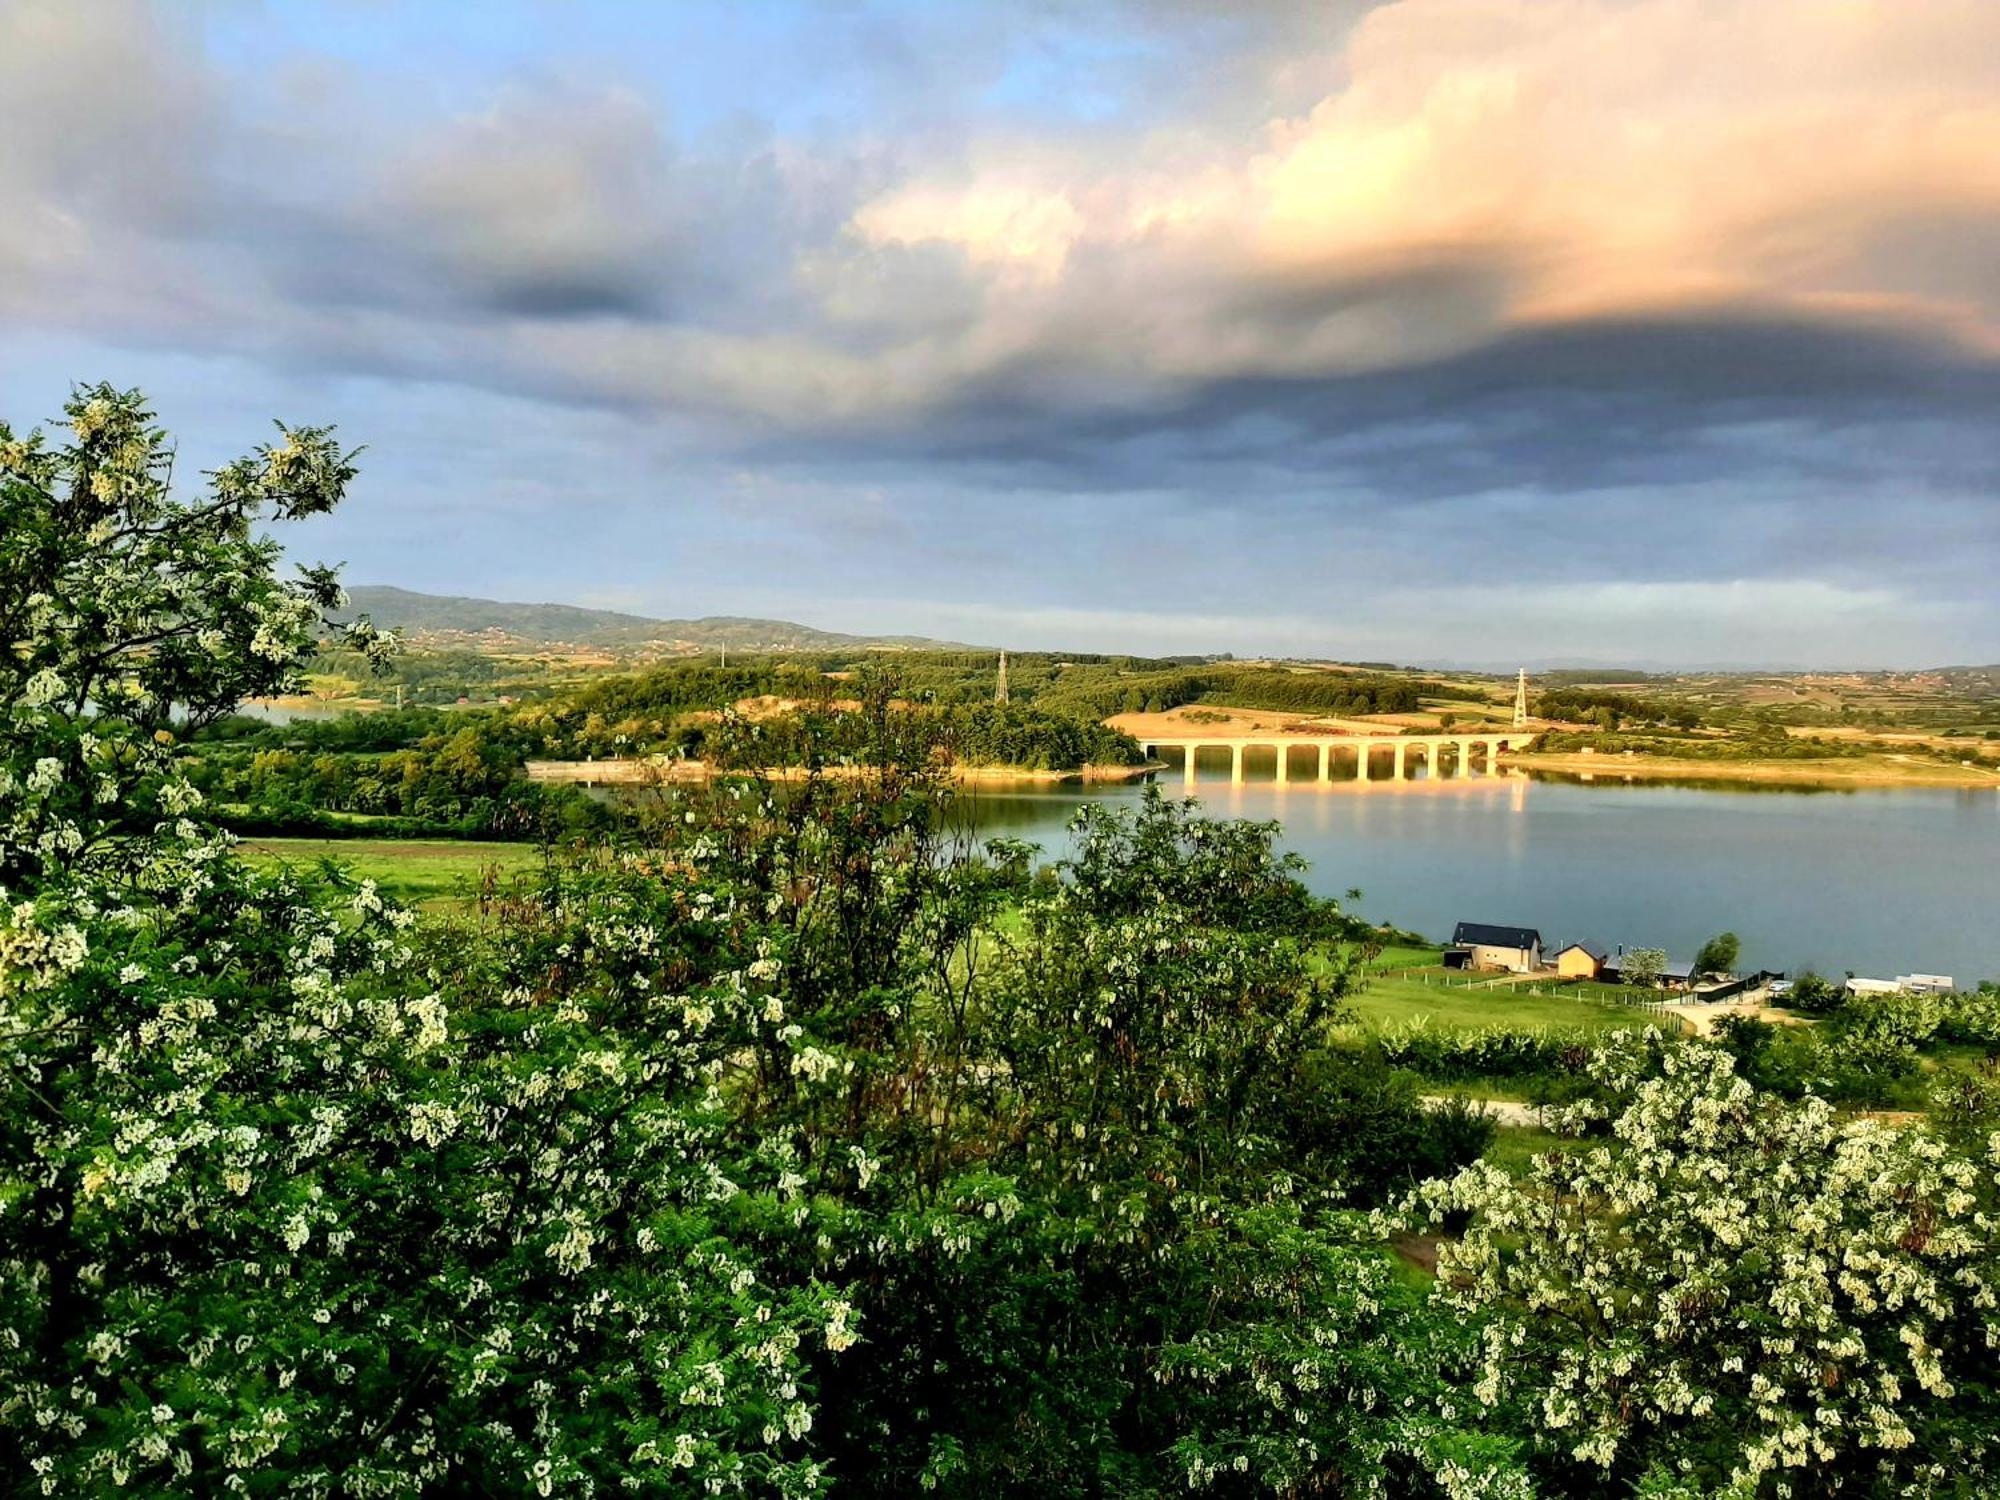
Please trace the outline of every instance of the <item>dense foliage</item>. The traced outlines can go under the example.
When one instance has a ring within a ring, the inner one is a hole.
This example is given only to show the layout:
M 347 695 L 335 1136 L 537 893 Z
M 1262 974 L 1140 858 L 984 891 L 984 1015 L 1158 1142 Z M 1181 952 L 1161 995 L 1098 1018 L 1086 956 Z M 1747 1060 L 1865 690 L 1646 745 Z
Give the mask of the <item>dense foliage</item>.
M 1718 1049 L 1670 1045 L 1656 1036 L 1613 1043 L 1590 1063 L 1599 1094 L 1563 1112 L 1571 1129 L 1608 1125 L 1608 1145 L 1542 1156 L 1524 1181 L 1479 1164 L 1416 1195 L 1432 1221 L 1470 1221 L 1439 1253 L 1440 1293 L 1449 1304 L 1482 1323 L 1485 1353 L 1475 1395 L 1490 1408 L 1521 1403 L 1531 1427 L 1530 1445 L 1561 1492 L 1682 1496 L 1847 1493 L 1982 1496 L 2000 1479 L 2000 1417 L 1993 1351 L 2000 1346 L 2000 1252 L 1993 1235 L 2000 1139 L 1990 1116 L 1964 1152 L 1934 1133 L 1846 1121 L 1818 1099 L 1794 1105 L 1757 1091 Z
M 189 781 L 224 811 L 232 827 L 246 833 L 334 833 L 359 831 L 517 839 L 551 837 L 607 826 L 611 813 L 575 787 L 537 784 L 523 776 L 523 757 L 488 722 L 470 721 L 439 727 L 409 747 L 379 752 L 277 748 L 242 750 L 207 743 L 190 763 Z M 365 725 L 374 715 L 351 715 L 330 723 Z
M 799 762 L 810 750 L 852 758 L 868 753 L 878 730 L 863 703 L 886 697 L 927 745 L 962 765 L 1072 771 L 1091 765 L 1133 765 L 1143 761 L 1136 742 L 1088 717 L 1022 703 L 995 704 L 990 671 L 971 682 L 977 696 L 948 694 L 943 702 L 925 701 L 926 671 L 897 662 L 890 670 L 872 663 L 853 670 L 825 671 L 816 663 L 789 661 L 725 668 L 702 664 L 676 664 L 597 681 L 575 692 L 523 707 L 503 719 L 507 730 L 540 754 L 564 757 L 662 753 L 711 758 L 724 746 L 739 757 L 748 747 L 742 737 L 725 731 L 724 718 L 747 715 L 761 726 L 756 752 L 765 766 Z
M 1236 707 L 1315 715 L 1411 712 L 1427 697 L 1480 699 L 1484 694 L 1428 680 L 1320 670 L 1292 670 L 1214 664 L 1200 667 L 1134 672 L 1107 678 L 1101 674 L 1068 674 L 1036 699 L 1040 703 L 1100 718 L 1121 712 L 1158 711 L 1200 702 L 1225 703 Z
M 721 712 L 704 731 L 724 777 L 657 790 L 633 827 L 577 845 L 464 920 L 421 920 L 351 878 L 260 875 L 239 858 L 196 779 L 292 787 L 321 756 L 479 787 L 524 751 L 510 716 L 309 730 L 295 747 L 220 724 L 239 698 L 295 686 L 339 592 L 324 572 L 285 585 L 257 525 L 334 504 L 351 474 L 329 433 L 301 429 L 216 475 L 199 502 L 168 493 L 164 443 L 135 396 L 93 389 L 70 405 L 72 443 L 0 434 L 1 600 L 11 651 L 0 655 L 0 1449 L 0 1494 L 521 1495 L 856 1494 L 1586 1496 L 1982 1495 L 1993 1485 L 1997 1111 L 1983 1083 L 1952 1090 L 1933 1127 L 1845 1122 L 1801 1080 L 1760 1081 L 1768 1038 L 1478 1041 L 1451 1058 L 1415 1033 L 1359 1048 L 1343 1025 L 1361 928 L 1304 887 L 1269 825 L 1212 822 L 1154 795 L 1129 814 L 1086 813 L 1063 861 L 957 831 L 940 731 L 959 710 L 915 712 L 877 681 L 769 718 Z M 1584 1138 L 1516 1179 L 1479 1160 L 1493 1125 L 1465 1104 L 1436 1107 L 1397 1064 L 1561 1075 L 1560 1125 Z M 1951 1038 L 1996 1043 L 1991 995 L 1830 1009 L 1820 1045 L 1885 1055 Z
M 490 654 L 469 650 L 400 651 L 386 671 L 375 671 L 371 662 L 334 642 L 324 643 L 309 665 L 311 677 L 368 686 L 376 697 L 412 705 L 450 705 L 468 694 L 489 694 L 497 684 L 518 678 L 532 670 L 525 663 L 503 661 Z
M 1650 725 L 1692 729 L 1702 724 L 1701 716 L 1691 704 L 1646 698 L 1605 688 L 1582 686 L 1565 686 L 1538 693 L 1532 709 L 1537 717 L 1556 721 L 1593 722 L 1606 730 Z
M 483 952 L 430 951 L 369 886 L 334 895 L 251 875 L 206 823 L 173 751 L 183 729 L 293 682 L 337 593 L 324 574 L 291 588 L 272 579 L 276 550 L 251 532 L 259 518 L 327 509 L 349 475 L 328 434 L 302 430 L 215 475 L 204 501 L 176 502 L 166 490 L 166 446 L 136 397 L 97 389 L 71 402 L 73 445 L 0 435 L 12 652 L 0 661 L 0 1338 L 0 1429 L 10 1460 L 3 1482 L 18 1493 L 412 1493 L 437 1487 L 495 1493 L 678 1488 L 685 1480 L 803 1494 L 819 1485 L 799 1386 L 802 1344 L 852 1340 L 853 1309 L 811 1280 L 775 1288 L 727 1233 L 738 1181 L 777 1180 L 757 1155 L 721 1156 L 716 1075 L 762 1012 L 741 927 L 723 919 L 653 929 L 552 892 L 518 941 Z
M 1739 1070 L 1763 1089 L 1793 1098 L 1811 1095 L 1871 1107 L 1918 1107 L 1932 1091 L 1935 1059 L 1950 1049 L 1973 1049 L 1988 1059 L 2000 1055 L 2000 998 L 1989 988 L 1973 994 L 1855 995 L 1809 976 L 1796 984 L 1789 1000 L 1799 1000 L 1819 1017 L 1815 1025 L 1778 1025 L 1747 1018 L 1727 1018 L 1719 1030 L 1719 1039 L 1736 1057 Z
M 1670 734 L 1625 731 L 1611 732 L 1545 731 L 1535 741 L 1536 750 L 1558 753 L 1589 749 L 1599 754 L 1632 754 L 1706 761 L 1820 760 L 1834 758 L 1859 758 L 1881 752 L 1883 745 L 1867 740 L 1828 740 L 1790 736 L 1774 725 L 1758 725 L 1741 734 Z

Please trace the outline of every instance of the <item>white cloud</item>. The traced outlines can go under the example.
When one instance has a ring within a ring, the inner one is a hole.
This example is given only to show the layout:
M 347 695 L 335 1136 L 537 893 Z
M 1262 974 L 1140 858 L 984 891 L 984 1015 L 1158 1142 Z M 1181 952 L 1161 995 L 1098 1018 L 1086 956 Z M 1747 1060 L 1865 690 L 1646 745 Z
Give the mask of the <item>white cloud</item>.
M 1065 268 L 1094 255 L 1124 268 L 1131 285 L 1108 308 L 1126 319 L 1103 363 L 1140 350 L 1155 368 L 1213 374 L 1371 369 L 1466 346 L 1509 326 L 1588 316 L 1718 306 L 1923 321 L 2000 350 L 2000 301 L 1968 296 L 1965 278 L 1888 269 L 1875 245 L 1884 229 L 1919 214 L 2000 215 L 2000 107 L 1990 63 L 2000 52 L 2000 8 L 1986 0 L 1571 0 L 1398 0 L 1367 15 L 1337 61 L 1338 83 L 1304 116 L 1273 122 L 1263 140 L 1145 143 L 1109 159 L 1006 160 L 981 173 L 905 183 L 860 210 L 853 226 L 869 242 L 932 240 L 959 246 L 977 267 L 1033 266 L 1036 276 L 1006 281 L 989 306 L 993 320 L 1057 322 L 1054 305 L 1098 334 L 1111 325 L 1068 294 L 1073 281 L 1098 299 L 1106 284 Z M 1484 304 L 1408 308 L 1365 291 L 1419 265 L 1485 262 L 1504 275 L 1507 294 Z M 1232 318 L 1232 287 L 1324 286 L 1325 304 L 1281 325 Z M 1192 306 L 1164 309 L 1150 300 L 1165 281 Z

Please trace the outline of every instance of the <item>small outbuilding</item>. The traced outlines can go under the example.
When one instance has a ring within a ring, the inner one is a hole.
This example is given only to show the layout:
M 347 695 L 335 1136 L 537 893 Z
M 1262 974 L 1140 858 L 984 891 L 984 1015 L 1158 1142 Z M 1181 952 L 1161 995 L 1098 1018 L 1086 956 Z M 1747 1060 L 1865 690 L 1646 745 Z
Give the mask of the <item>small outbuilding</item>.
M 1686 990 L 1690 988 L 1694 977 L 1692 964 L 1685 962 L 1669 962 L 1665 964 L 1657 978 L 1643 981 L 1625 975 L 1623 971 L 1623 953 L 1601 963 L 1599 977 L 1606 982 L 1630 984 L 1645 982 L 1670 990 Z
M 1952 994 L 1956 986 L 1952 976 L 1932 974 L 1909 974 L 1898 976 L 1896 982 L 1906 994 L 1920 995 L 1924 994 L 1939 995 Z
M 1555 952 L 1554 961 L 1559 976 L 1566 979 L 1599 979 L 1608 957 L 1607 951 L 1583 943 L 1572 943 Z
M 1846 979 L 1843 988 L 1850 995 L 1870 995 L 1879 996 L 1900 995 L 1904 993 L 1903 986 L 1897 981 L 1851 976 Z
M 1465 952 L 1464 966 L 1475 969 L 1528 973 L 1543 967 L 1542 946 L 1539 931 L 1529 928 L 1462 922 L 1455 927 L 1451 947 Z

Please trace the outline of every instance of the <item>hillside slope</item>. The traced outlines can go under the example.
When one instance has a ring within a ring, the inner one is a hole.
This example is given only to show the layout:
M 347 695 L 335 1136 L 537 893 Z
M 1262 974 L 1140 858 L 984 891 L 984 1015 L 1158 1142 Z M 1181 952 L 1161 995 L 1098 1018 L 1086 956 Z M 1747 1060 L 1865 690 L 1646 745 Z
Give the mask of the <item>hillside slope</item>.
M 525 603 L 427 594 L 389 586 L 362 585 L 349 588 L 350 616 L 366 616 L 382 629 L 403 631 L 413 637 L 465 642 L 466 638 L 525 645 L 584 645 L 621 650 L 690 651 L 726 649 L 749 651 L 875 648 L 886 649 L 935 649 L 955 644 L 911 636 L 869 636 L 827 631 L 787 621 L 751 617 L 714 616 L 691 619 L 658 619 L 622 612 L 551 603 Z

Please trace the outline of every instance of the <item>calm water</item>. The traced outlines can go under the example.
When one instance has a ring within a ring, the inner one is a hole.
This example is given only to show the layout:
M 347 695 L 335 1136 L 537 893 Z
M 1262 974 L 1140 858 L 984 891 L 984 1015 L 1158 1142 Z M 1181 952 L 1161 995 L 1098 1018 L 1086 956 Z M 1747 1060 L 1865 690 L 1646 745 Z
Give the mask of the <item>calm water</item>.
M 270 724 L 281 725 L 304 721 L 329 720 L 340 717 L 353 710 L 343 706 L 305 705 L 290 706 L 267 700 L 247 700 L 238 704 L 233 712 L 238 716 L 261 720 Z
M 1727 928 L 1741 935 L 1745 966 L 1891 977 L 1904 972 L 1949 973 L 1962 984 L 2000 976 L 2000 792 L 1917 789 L 1836 792 L 1559 783 L 1501 778 L 1364 790 L 1204 782 L 1195 793 L 1210 815 L 1279 820 L 1286 845 L 1311 861 L 1310 884 L 1327 895 L 1361 887 L 1360 913 L 1444 939 L 1459 919 L 1534 926 L 1549 940 L 1662 947 L 1676 960 L 1690 960 L 1703 939 Z M 1130 803 L 1142 789 L 1124 786 L 981 790 L 974 800 L 978 827 L 1035 841 L 1053 855 L 1065 848 L 1065 822 L 1083 802 Z M 1160 783 L 1170 797 L 1185 794 L 1178 775 Z

